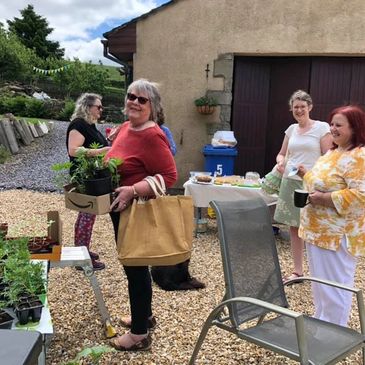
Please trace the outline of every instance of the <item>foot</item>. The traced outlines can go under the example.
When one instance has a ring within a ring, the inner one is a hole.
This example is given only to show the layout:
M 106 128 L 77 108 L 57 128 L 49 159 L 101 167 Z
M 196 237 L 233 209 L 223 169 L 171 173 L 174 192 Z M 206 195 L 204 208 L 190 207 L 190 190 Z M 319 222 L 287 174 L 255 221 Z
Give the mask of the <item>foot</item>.
M 99 254 L 95 253 L 96 252 L 89 251 L 90 258 L 93 260 L 99 260 Z
M 123 335 L 117 337 L 109 342 L 112 347 L 119 351 L 146 351 L 150 349 L 152 344 L 152 340 L 150 334 L 138 335 L 133 334 L 130 332 L 128 332 Z
M 206 285 L 195 278 L 194 277 L 190 277 L 188 280 L 179 284 L 179 290 L 190 290 L 199 289 L 203 289 L 207 286 Z
M 94 271 L 99 270 L 103 270 L 105 268 L 105 264 L 100 261 L 94 260 L 92 260 L 92 264 Z
M 300 274 L 296 272 L 292 272 L 292 274 L 288 276 L 285 276 L 283 279 L 283 284 L 286 285 L 289 281 L 293 280 L 294 281 L 287 285 L 291 285 L 297 282 L 294 280 L 302 277 L 303 277 L 303 274 Z
M 132 323 L 131 318 L 132 317 L 124 317 L 120 320 L 122 326 L 127 328 L 131 328 Z M 153 329 L 157 326 L 157 322 L 155 317 L 153 316 L 149 318 L 148 317 L 148 321 L 147 328 L 152 330 Z

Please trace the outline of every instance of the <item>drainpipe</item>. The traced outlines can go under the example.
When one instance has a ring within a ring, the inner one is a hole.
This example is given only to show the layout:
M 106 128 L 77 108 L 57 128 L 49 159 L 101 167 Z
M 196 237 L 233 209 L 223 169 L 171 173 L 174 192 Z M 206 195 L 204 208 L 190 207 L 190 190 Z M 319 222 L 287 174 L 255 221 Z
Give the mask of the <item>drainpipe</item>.
M 126 63 L 113 56 L 108 53 L 108 41 L 106 40 L 100 40 L 103 45 L 103 56 L 121 65 L 124 73 L 125 79 L 125 94 L 126 94 L 128 86 L 132 81 L 132 68 Z

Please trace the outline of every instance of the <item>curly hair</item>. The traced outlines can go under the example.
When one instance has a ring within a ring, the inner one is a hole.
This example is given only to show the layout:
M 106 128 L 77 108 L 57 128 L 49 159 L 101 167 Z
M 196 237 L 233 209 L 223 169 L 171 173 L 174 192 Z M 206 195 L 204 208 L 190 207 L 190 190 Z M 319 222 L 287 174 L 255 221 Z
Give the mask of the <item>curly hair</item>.
M 92 93 L 84 93 L 77 99 L 74 112 L 71 117 L 72 121 L 76 119 L 77 118 L 81 118 L 87 121 L 87 122 L 91 124 L 96 122 L 95 118 L 93 118 L 90 112 L 90 107 L 94 105 L 96 100 L 102 100 L 102 96 Z

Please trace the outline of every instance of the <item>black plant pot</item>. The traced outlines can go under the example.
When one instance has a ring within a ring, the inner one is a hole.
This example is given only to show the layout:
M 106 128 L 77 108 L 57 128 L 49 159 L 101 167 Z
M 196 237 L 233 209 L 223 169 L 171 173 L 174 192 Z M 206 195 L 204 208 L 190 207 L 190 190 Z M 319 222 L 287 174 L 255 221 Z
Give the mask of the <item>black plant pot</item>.
M 102 178 L 98 179 L 92 179 L 86 180 L 84 181 L 85 187 L 85 192 L 87 195 L 98 196 L 111 193 L 113 191 L 112 186 L 112 176 Z
M 28 323 L 29 321 L 30 312 L 30 308 L 28 302 L 21 302 L 16 305 L 15 310 L 16 315 L 20 324 L 20 325 L 24 325 Z
M 29 304 L 30 315 L 32 319 L 33 322 L 39 322 L 41 318 L 41 316 L 43 305 L 41 301 L 37 299 L 37 300 L 30 301 Z
M 0 301 L 5 301 L 6 299 L 6 297 L 5 292 L 8 287 L 8 284 L 4 283 L 0 278 Z
M 0 309 L 0 329 L 11 329 L 12 324 L 13 320 L 13 317 L 9 315 L 9 314 L 4 311 L 1 311 Z
M 101 178 L 110 177 L 111 175 L 111 173 L 109 169 L 107 168 L 103 168 L 105 169 L 96 170 L 94 174 L 94 177 L 97 179 Z

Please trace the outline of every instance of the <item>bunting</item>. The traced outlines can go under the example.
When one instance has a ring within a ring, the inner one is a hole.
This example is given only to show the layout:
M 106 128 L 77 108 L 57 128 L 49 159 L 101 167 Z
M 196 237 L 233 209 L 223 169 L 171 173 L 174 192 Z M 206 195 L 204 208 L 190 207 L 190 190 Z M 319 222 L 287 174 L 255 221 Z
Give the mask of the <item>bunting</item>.
M 51 70 L 41 69 L 33 66 L 33 71 L 46 75 L 50 75 L 65 71 L 66 70 L 71 66 L 68 64 L 56 69 L 49 69 Z

